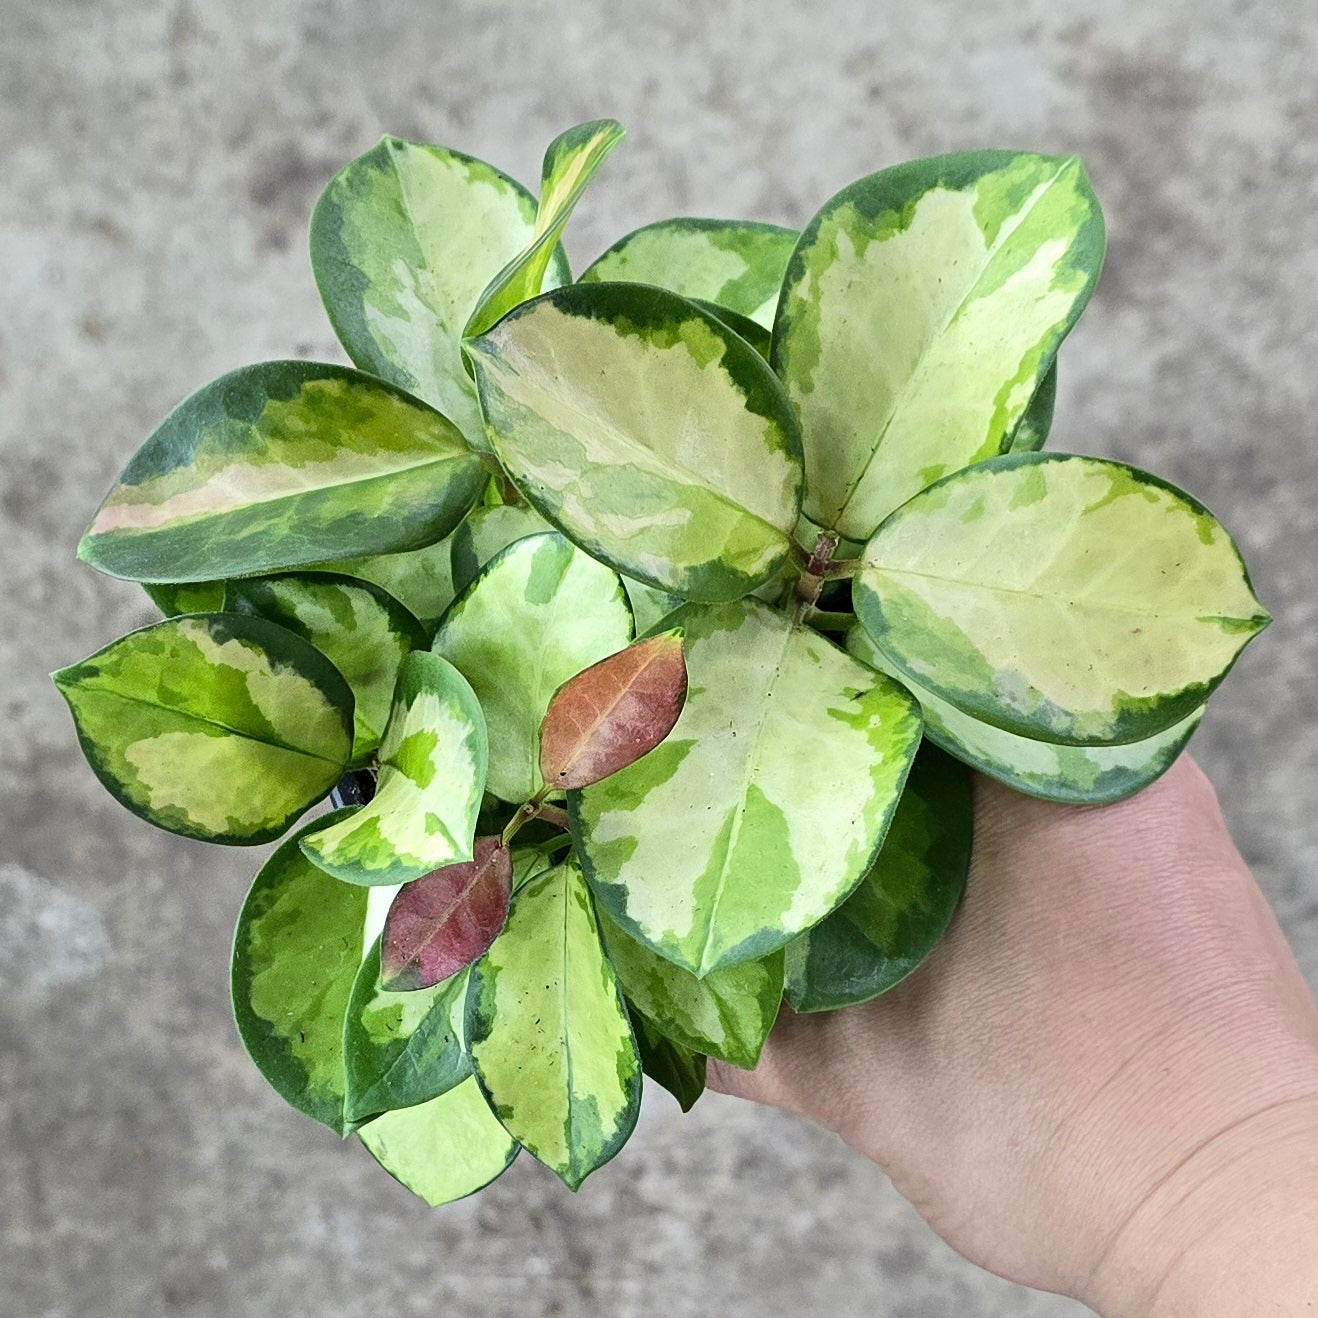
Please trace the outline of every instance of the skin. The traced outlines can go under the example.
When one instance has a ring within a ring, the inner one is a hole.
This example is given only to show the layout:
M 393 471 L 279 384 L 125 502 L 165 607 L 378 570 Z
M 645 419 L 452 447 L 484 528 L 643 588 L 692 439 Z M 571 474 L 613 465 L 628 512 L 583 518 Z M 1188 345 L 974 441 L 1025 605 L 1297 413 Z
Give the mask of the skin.
M 946 940 L 920 971 L 872 1004 L 817 1016 L 784 1012 L 754 1073 L 710 1062 L 714 1088 L 800 1114 L 832 1130 L 882 1167 L 935 1231 L 970 1260 L 1016 1282 L 1073 1296 L 1110 1318 L 1318 1313 L 1318 1010 L 1266 900 L 1229 837 L 1212 785 L 1187 756 L 1161 779 L 1132 799 L 1105 807 L 1065 807 L 1026 798 L 982 777 L 975 782 L 976 846 L 966 897 Z

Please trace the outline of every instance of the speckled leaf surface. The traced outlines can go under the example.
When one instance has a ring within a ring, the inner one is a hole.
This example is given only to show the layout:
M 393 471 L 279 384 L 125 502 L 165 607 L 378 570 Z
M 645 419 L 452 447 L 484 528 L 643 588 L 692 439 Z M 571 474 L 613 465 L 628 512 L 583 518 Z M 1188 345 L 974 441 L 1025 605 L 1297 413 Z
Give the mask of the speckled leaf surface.
M 693 304 L 663 290 L 628 284 L 593 284 L 560 289 L 519 307 L 485 335 L 468 344 L 492 441 L 509 475 L 532 505 L 591 554 L 630 576 L 687 598 L 722 599 L 743 596 L 773 573 L 787 557 L 801 499 L 800 445 L 791 409 L 771 371 L 750 345 Z
M 528 882 L 516 895 L 506 929 L 470 973 L 466 1023 L 467 1040 L 477 1078 L 504 1127 L 534 1156 L 552 1168 L 572 1189 L 617 1153 L 635 1125 L 640 1103 L 641 1073 L 631 1027 L 612 966 L 601 942 L 590 893 L 576 865 L 559 865 Z
M 1017 424 L 1006 446 L 1009 452 L 1033 452 L 1041 450 L 1046 443 L 1051 429 L 1055 411 L 1057 387 L 1057 368 L 1055 360 L 1040 382 L 1031 401 Z
M 821 1011 L 868 1001 L 896 985 L 922 963 L 944 934 L 964 889 L 970 861 L 973 830 L 971 789 L 967 768 L 932 745 L 921 746 L 879 857 L 858 886 L 838 909 L 786 948 L 786 997 L 796 1011 Z
M 965 714 L 898 670 L 881 652 L 863 628 L 855 625 L 847 635 L 847 649 L 858 659 L 899 679 L 922 704 L 926 738 L 974 768 L 1023 793 L 1053 801 L 1076 804 L 1100 804 L 1122 799 L 1142 789 L 1167 770 L 1186 746 L 1204 715 L 1202 707 L 1153 738 L 1122 745 L 1098 746 L 1061 745 L 1018 736 Z
M 508 914 L 513 875 L 509 849 L 498 836 L 476 839 L 473 860 L 443 867 L 405 885 L 391 904 L 381 940 L 381 974 L 386 987 L 398 991 L 423 990 L 453 977 L 484 953 L 504 926 Z
M 701 979 L 635 940 L 601 909 L 598 917 L 605 944 L 628 1003 L 649 1021 L 653 1029 L 694 1053 L 715 1056 L 747 1069 L 753 1069 L 776 1019 L 784 990 L 784 953 L 780 950 L 765 958 L 713 971 Z
M 671 730 L 679 717 L 688 689 L 681 631 L 671 630 L 642 641 L 599 662 L 568 680 L 551 699 L 541 730 L 540 764 L 543 780 L 556 789 L 579 789 L 621 770 L 655 748 Z
M 886 514 L 943 475 L 1002 452 L 1064 337 L 1085 307 L 1099 274 L 1105 246 L 1103 217 L 1078 159 L 987 151 L 935 157 L 884 170 L 852 184 L 829 201 L 805 230 L 788 268 L 770 356 L 801 416 L 808 493 L 805 510 L 814 521 L 853 539 L 866 539 Z
M 452 607 L 435 635 L 434 648 L 464 674 L 481 702 L 489 730 L 490 760 L 487 789 L 507 802 L 522 803 L 540 788 L 539 737 L 541 723 L 555 690 L 576 673 L 629 644 L 634 623 L 618 576 L 554 532 L 520 539 L 496 556 Z
M 452 582 L 451 548 L 454 534 L 441 540 L 413 551 L 351 558 L 316 565 L 316 570 L 333 572 L 377 585 L 402 604 L 431 635 L 456 594 Z
M 300 830 L 278 848 L 254 881 L 238 918 L 232 961 L 232 991 L 236 1023 L 244 1045 L 264 1077 L 289 1104 L 342 1135 L 352 1128 L 344 1113 L 345 1092 L 344 1021 L 362 958 L 368 898 L 366 889 L 343 884 L 320 871 L 300 852 L 300 839 L 338 812 Z
M 461 593 L 476 579 L 482 568 L 508 546 L 529 536 L 549 532 L 554 529 L 535 510 L 525 505 L 498 505 L 477 509 L 467 517 L 451 537 L 452 549 L 452 574 L 455 596 Z
M 103 785 L 128 809 L 161 828 L 203 841 L 255 845 L 278 837 L 300 813 L 329 792 L 346 767 L 352 750 L 353 694 L 332 664 L 304 640 L 262 619 L 221 613 L 170 619 L 125 636 L 85 660 L 53 674 L 53 680 L 70 707 L 84 753 Z
M 684 630 L 690 694 L 671 735 L 645 759 L 567 799 L 585 870 L 600 903 L 633 937 L 697 975 L 766 956 L 837 907 L 868 869 L 882 841 L 920 738 L 919 708 L 902 687 L 854 660 L 821 636 L 757 601 L 745 600 L 714 607 L 687 605 L 668 620 Z
M 349 577 L 326 574 L 287 574 L 230 582 L 226 596 L 226 609 L 265 618 L 306 639 L 331 661 L 347 681 L 355 698 L 354 762 L 361 763 L 379 746 L 390 712 L 397 673 L 407 652 L 428 647 L 429 637 L 417 619 L 381 588 Z
M 180 404 L 136 453 L 106 498 L 78 549 L 79 558 L 109 575 L 147 582 L 202 582 L 304 566 L 328 559 L 413 549 L 445 536 L 478 498 L 485 470 L 451 423 L 433 409 L 387 384 L 347 368 L 310 362 L 276 361 L 241 368 L 207 385 Z
M 1189 717 L 1207 699 L 1248 641 L 1267 623 L 1234 542 L 1211 514 L 1177 489 L 1123 464 L 1068 455 L 1025 453 L 1004 456 L 943 480 L 887 519 L 864 551 L 865 566 L 853 585 L 857 615 L 895 668 L 965 713 L 1021 736 L 1077 745 L 1124 744 L 1153 737 Z
M 406 657 L 398 675 L 393 708 L 379 752 L 380 766 L 375 797 L 351 817 L 302 840 L 303 851 L 322 869 L 351 884 L 378 885 L 406 883 L 454 861 L 471 860 L 475 826 L 484 788 L 487 763 L 486 729 L 479 702 L 462 675 L 441 657 L 427 652 L 413 652 Z
M 311 261 L 321 296 L 340 341 L 357 366 L 420 397 L 449 417 L 473 445 L 484 447 L 485 440 L 473 386 L 461 359 L 461 333 L 486 286 L 535 237 L 536 203 L 530 192 L 496 169 L 461 152 L 386 136 L 375 148 L 348 164 L 330 183 L 316 206 L 311 223 Z M 565 282 L 570 276 L 560 250 L 550 266 L 550 286 Z
M 471 1195 L 497 1178 L 514 1160 L 520 1148 L 495 1117 L 474 1079 L 469 1079 L 426 1103 L 383 1114 L 360 1129 L 359 1138 L 368 1151 L 394 1178 L 434 1208 Z
M 630 1014 L 643 1074 L 662 1086 L 676 1099 L 683 1112 L 689 1112 L 706 1088 L 706 1056 L 686 1048 L 661 1034 L 639 1013 L 633 1010 Z
M 579 282 L 626 281 L 659 286 L 689 298 L 714 303 L 771 328 L 786 267 L 799 235 L 798 231 L 760 222 L 681 217 L 649 224 L 622 238 L 581 274 Z
M 621 125 L 609 118 L 576 125 L 556 138 L 545 152 L 534 236 L 528 245 L 495 277 L 478 302 L 465 329 L 466 335 L 479 335 L 516 306 L 542 292 L 550 261 L 575 207 L 603 163 L 625 134 Z
M 357 974 L 346 1012 L 343 1043 L 346 1069 L 345 1110 L 350 1120 L 361 1122 L 384 1112 L 424 1103 L 453 1088 L 472 1074 L 454 1014 L 461 1015 L 466 991 L 466 971 L 426 989 L 410 993 L 387 990 L 380 981 L 380 949 L 378 941 L 373 943 Z

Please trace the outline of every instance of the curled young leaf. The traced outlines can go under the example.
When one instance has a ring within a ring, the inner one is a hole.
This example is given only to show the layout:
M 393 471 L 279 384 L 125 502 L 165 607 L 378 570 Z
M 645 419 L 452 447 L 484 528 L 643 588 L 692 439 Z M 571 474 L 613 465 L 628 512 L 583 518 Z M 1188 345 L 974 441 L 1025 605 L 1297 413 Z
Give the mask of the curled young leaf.
M 507 921 L 513 874 L 509 850 L 499 837 L 484 837 L 475 841 L 473 860 L 443 867 L 403 886 L 390 907 L 381 940 L 381 970 L 384 987 L 395 992 L 425 989 L 452 977 L 485 953 Z
M 570 679 L 553 696 L 541 729 L 540 766 L 545 784 L 557 789 L 582 788 L 626 767 L 651 751 L 668 735 L 681 713 L 688 687 L 681 630 L 673 630 L 637 643 L 601 661 Z

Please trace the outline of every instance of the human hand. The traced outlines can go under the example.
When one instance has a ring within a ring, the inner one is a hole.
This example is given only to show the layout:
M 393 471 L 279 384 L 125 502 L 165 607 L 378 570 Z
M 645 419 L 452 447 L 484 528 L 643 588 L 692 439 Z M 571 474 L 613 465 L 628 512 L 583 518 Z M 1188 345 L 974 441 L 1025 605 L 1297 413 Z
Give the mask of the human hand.
M 919 972 L 873 1003 L 820 1016 L 783 1013 L 754 1074 L 711 1062 L 711 1087 L 809 1116 L 879 1163 L 932 1227 L 970 1260 L 1015 1281 L 1076 1296 L 1110 1317 L 1318 1312 L 1318 1010 L 1259 887 L 1229 837 L 1212 786 L 1187 756 L 1135 798 L 1105 807 L 1065 807 L 1032 800 L 977 776 L 975 850 L 965 899 L 945 940 Z

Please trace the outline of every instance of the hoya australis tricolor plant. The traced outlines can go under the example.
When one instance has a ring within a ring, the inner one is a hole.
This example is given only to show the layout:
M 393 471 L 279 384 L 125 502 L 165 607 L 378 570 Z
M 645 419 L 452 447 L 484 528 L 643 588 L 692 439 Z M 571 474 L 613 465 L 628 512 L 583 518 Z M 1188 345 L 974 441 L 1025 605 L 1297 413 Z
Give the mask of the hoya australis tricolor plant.
M 968 766 L 1052 801 L 1106 802 L 1136 791 L 1169 767 L 1242 647 L 1267 623 L 1234 543 L 1207 509 L 1159 479 L 1121 463 L 1043 451 L 1054 405 L 1057 349 L 1091 296 L 1105 251 L 1101 213 L 1079 160 L 986 150 L 917 161 L 865 177 L 834 196 L 800 233 L 758 222 L 673 219 L 637 229 L 574 279 L 559 242 L 565 223 L 622 130 L 606 120 L 571 129 L 548 148 L 539 199 L 493 167 L 449 149 L 387 138 L 332 179 L 311 220 L 311 258 L 329 315 L 355 367 L 285 360 L 238 369 L 186 399 L 129 462 L 78 551 L 96 569 L 142 583 L 166 617 L 56 674 L 92 769 L 129 810 L 181 835 L 233 845 L 271 842 L 328 794 L 338 807 L 291 833 L 258 874 L 238 921 L 233 958 L 234 1011 L 252 1059 L 288 1102 L 344 1135 L 354 1133 L 392 1174 L 433 1204 L 477 1191 L 526 1149 L 575 1188 L 629 1137 L 645 1072 L 689 1106 L 701 1092 L 707 1056 L 752 1067 L 785 998 L 798 1012 L 834 1009 L 880 995 L 921 964 L 948 925 L 965 881 L 972 843 Z

